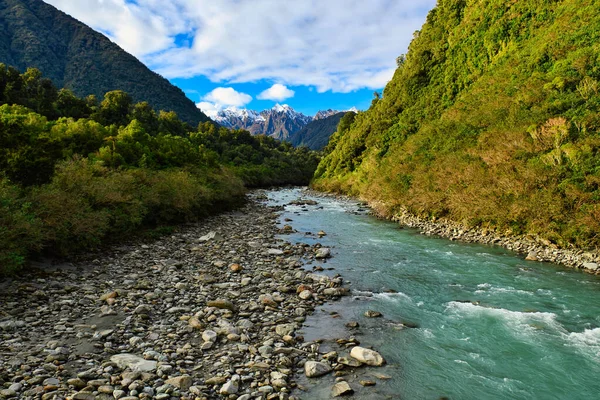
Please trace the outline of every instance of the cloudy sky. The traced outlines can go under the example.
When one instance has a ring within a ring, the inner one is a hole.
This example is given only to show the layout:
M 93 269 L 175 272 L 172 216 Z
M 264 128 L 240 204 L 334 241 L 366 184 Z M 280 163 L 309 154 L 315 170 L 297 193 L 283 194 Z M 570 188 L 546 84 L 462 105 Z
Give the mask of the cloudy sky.
M 434 0 L 136 0 L 44 0 L 106 35 L 124 49 L 178 86 L 205 111 L 209 113 L 230 106 L 260 110 L 271 107 L 277 103 L 285 103 L 310 116 L 320 109 L 332 108 L 342 110 L 355 106 L 360 109 L 367 109 L 375 90 L 380 91 L 393 74 L 396 56 L 405 53 L 415 30 L 421 27 L 429 10 L 436 4 Z

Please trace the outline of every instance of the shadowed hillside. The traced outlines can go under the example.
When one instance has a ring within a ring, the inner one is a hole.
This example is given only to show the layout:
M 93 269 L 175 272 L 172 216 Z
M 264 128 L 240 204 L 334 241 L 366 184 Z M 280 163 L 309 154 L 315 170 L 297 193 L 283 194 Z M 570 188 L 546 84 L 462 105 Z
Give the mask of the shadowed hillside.
M 175 111 L 182 120 L 194 125 L 209 120 L 182 91 L 151 70 L 100 33 L 96 32 L 82 23 L 40 0 L 1 0 L 0 5 L 0 62 L 17 67 L 22 73 L 28 67 L 36 67 L 57 86 L 71 89 L 78 97 L 93 94 L 99 99 L 108 91 L 123 90 L 129 93 L 135 102 L 148 101 L 155 110 Z

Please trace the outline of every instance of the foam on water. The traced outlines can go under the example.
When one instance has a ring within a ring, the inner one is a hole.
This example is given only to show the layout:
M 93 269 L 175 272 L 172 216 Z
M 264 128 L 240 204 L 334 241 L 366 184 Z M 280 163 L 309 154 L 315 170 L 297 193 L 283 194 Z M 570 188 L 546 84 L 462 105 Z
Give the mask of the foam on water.
M 376 298 L 381 299 L 388 301 L 397 301 L 397 299 L 405 299 L 411 301 L 412 301 L 411 297 L 401 292 L 397 292 L 395 293 L 378 293 L 374 294 L 375 299 Z
M 512 287 L 495 287 L 488 283 L 484 283 L 486 284 L 481 284 L 476 287 L 481 289 L 474 292 L 474 293 L 478 294 L 486 293 L 505 294 L 503 293 L 514 294 L 533 296 L 534 293 Z
M 594 357 L 596 359 L 600 359 L 600 328 L 596 328 L 592 329 L 586 329 L 582 332 L 572 332 L 567 335 L 565 335 L 565 339 L 569 345 L 574 346 L 583 352 Z
M 516 332 L 531 331 L 539 329 L 540 327 L 549 328 L 556 331 L 562 332 L 566 332 L 564 328 L 556 320 L 556 314 L 548 312 L 527 312 L 513 311 L 502 308 L 498 308 L 486 307 L 475 304 L 452 301 L 447 304 L 446 311 L 461 317 L 468 317 L 477 318 L 490 317 L 502 321 L 508 327 Z

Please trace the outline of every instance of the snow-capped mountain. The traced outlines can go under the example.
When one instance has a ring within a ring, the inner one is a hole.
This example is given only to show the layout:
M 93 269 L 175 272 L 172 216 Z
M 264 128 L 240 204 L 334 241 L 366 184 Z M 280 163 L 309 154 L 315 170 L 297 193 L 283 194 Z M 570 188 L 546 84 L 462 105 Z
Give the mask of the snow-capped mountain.
M 313 120 L 319 120 L 327 118 L 340 112 L 341 111 L 329 109 L 327 110 L 318 111 L 314 117 Z
M 215 113 L 207 114 L 214 121 L 223 126 L 234 129 L 247 129 L 253 124 L 257 122 L 259 123 L 265 121 L 264 117 L 255 111 L 246 109 L 239 109 L 235 107 L 229 107 Z
M 313 121 L 325 119 L 341 112 L 331 109 L 320 111 L 313 117 L 308 116 L 296 111 L 287 104 L 282 105 L 277 104 L 270 109 L 259 112 L 252 110 L 231 107 L 215 112 L 206 112 L 207 115 L 216 122 L 225 127 L 233 129 L 244 129 L 255 135 L 262 134 L 268 135 L 280 140 L 287 140 L 292 135 L 303 128 L 308 124 Z
M 282 140 L 288 139 L 289 135 L 301 129 L 309 123 L 313 118 L 298 112 L 288 105 L 284 105 L 276 104 L 273 108 L 259 112 L 246 109 L 239 109 L 235 107 L 230 107 L 212 114 L 208 116 L 221 125 L 233 129 L 244 129 L 253 134 L 264 134 Z

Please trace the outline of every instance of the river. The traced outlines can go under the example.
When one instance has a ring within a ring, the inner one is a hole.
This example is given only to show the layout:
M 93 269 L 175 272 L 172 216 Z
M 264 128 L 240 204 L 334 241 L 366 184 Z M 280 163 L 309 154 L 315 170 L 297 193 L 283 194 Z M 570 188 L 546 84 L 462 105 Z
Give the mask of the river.
M 310 195 L 298 188 L 267 192 L 270 205 L 285 205 L 280 224 L 290 224 L 297 232 L 283 237 L 291 242 L 318 243 L 332 248 L 333 257 L 326 262 L 306 266 L 322 265 L 328 275 L 339 274 L 349 283 L 353 295 L 323 306 L 307 319 L 303 332 L 306 340 L 331 339 L 355 335 L 364 346 L 371 346 L 385 357 L 388 366 L 377 369 L 392 378 L 376 380 L 377 386 L 364 388 L 356 382 L 350 382 L 357 399 L 441 399 L 595 399 L 600 397 L 600 283 L 597 277 L 551 264 L 526 261 L 521 256 L 498 247 L 462 243 L 422 235 L 416 230 L 401 228 L 398 224 L 377 219 L 362 212 L 357 202 Z M 331 375 L 324 378 L 302 381 L 306 391 L 301 398 L 327 398 L 335 378 Z M 300 197 L 316 200 L 319 204 L 307 206 L 287 205 Z M 343 326 L 347 321 L 359 321 L 360 329 L 351 332 Z M 365 318 L 365 310 L 375 310 L 383 313 L 383 318 Z M 321 238 L 313 234 L 323 229 L 328 234 Z M 413 328 L 402 328 L 402 323 Z

